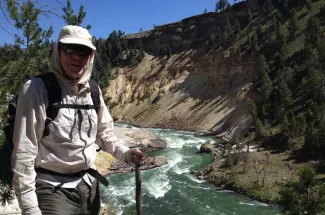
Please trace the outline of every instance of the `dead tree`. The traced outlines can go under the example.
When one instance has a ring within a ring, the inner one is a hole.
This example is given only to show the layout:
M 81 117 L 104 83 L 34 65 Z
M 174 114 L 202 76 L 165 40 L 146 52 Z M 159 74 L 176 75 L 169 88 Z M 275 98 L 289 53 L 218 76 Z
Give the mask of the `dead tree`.
M 256 182 L 259 183 L 259 176 L 258 165 L 258 161 L 254 159 L 253 161 L 253 165 L 255 170 L 256 176 Z
M 291 174 L 291 177 L 293 177 L 293 175 L 295 171 L 296 170 L 287 163 L 288 168 L 290 169 L 289 174 Z

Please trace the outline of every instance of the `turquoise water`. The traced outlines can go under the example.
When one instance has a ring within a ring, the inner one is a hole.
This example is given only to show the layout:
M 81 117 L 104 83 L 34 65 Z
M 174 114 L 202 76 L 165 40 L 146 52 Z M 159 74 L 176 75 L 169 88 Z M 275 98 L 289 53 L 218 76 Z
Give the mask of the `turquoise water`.
M 199 137 L 195 133 L 191 132 L 163 129 L 148 129 L 157 136 L 162 138 L 167 142 L 168 148 L 166 149 L 151 153 L 150 155 L 163 155 L 168 158 L 168 165 L 150 170 L 141 172 L 142 180 L 142 205 L 143 215 L 177 215 L 181 214 L 192 215 L 231 215 L 235 214 L 246 215 L 272 215 L 281 214 L 277 208 L 269 206 L 236 194 L 230 191 L 220 189 L 206 182 L 198 180 L 189 172 L 193 170 L 200 170 L 212 161 L 212 156 L 208 154 L 198 154 L 196 153 L 202 143 L 206 141 L 215 142 L 214 138 L 208 137 Z M 134 173 L 126 174 L 112 175 L 108 177 L 110 184 L 108 188 L 101 187 L 102 198 L 104 202 L 113 207 L 117 215 L 129 215 L 136 214 L 135 203 L 135 177 Z M 118 126 L 127 126 L 120 123 Z

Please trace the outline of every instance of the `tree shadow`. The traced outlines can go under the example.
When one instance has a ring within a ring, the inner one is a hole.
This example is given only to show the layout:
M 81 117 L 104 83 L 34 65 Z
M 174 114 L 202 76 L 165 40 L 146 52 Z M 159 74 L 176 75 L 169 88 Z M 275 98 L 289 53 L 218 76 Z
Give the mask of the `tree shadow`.
M 319 173 L 324 174 L 325 172 L 325 161 L 323 160 L 318 161 L 315 165 L 315 169 L 317 173 Z M 325 184 L 325 178 L 322 178 L 322 179 Z
M 288 148 L 289 141 L 289 137 L 288 136 L 281 133 L 276 133 L 278 134 L 275 134 L 266 138 L 261 144 L 261 146 L 267 149 L 273 151 L 270 153 L 278 153 L 285 152 Z
M 284 161 L 289 161 L 294 160 L 295 163 L 305 163 L 309 161 L 310 159 L 310 157 L 307 152 L 306 154 L 306 149 L 303 147 L 300 148 L 295 150 L 290 154 L 288 158 L 284 159 Z

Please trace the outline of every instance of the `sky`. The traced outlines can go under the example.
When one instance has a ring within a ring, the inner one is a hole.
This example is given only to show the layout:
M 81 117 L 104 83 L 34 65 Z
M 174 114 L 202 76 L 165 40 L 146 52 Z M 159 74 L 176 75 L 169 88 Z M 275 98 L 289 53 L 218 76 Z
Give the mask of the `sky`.
M 79 10 L 80 5 L 84 5 L 84 11 L 87 13 L 84 24 L 89 24 L 93 27 L 89 30 L 91 34 L 97 38 L 107 38 L 110 33 L 114 30 L 121 30 L 127 34 L 139 32 L 141 27 L 143 31 L 152 29 L 154 25 L 161 25 L 179 21 L 185 18 L 203 13 L 206 8 L 208 12 L 213 12 L 215 8 L 216 0 L 77 0 L 71 0 L 73 8 L 76 14 Z M 65 25 L 64 21 L 60 18 L 56 16 L 50 16 L 50 19 L 45 16 L 40 16 L 40 26 L 45 29 L 52 25 L 55 30 L 50 40 L 56 40 L 59 34 L 60 29 Z M 6 43 L 12 44 L 15 39 L 11 35 L 18 33 L 13 26 L 9 24 L 3 16 L 3 14 L 0 14 L 0 23 L 10 34 L 1 28 L 0 29 L 0 45 Z M 56 10 L 52 11 L 62 16 L 62 7 L 66 4 L 66 0 L 39 0 L 38 2 L 49 5 Z M 233 0 L 227 1 L 232 4 Z

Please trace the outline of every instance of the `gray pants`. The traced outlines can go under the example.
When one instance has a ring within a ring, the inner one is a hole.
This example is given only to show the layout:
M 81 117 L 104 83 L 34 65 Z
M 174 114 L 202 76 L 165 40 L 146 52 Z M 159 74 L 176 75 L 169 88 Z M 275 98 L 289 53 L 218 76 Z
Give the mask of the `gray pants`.
M 43 215 L 98 215 L 100 210 L 100 204 L 99 187 L 97 179 L 93 183 L 91 187 L 82 180 L 81 181 L 76 188 L 64 188 L 56 187 L 40 180 L 36 178 L 36 192 L 40 209 Z

